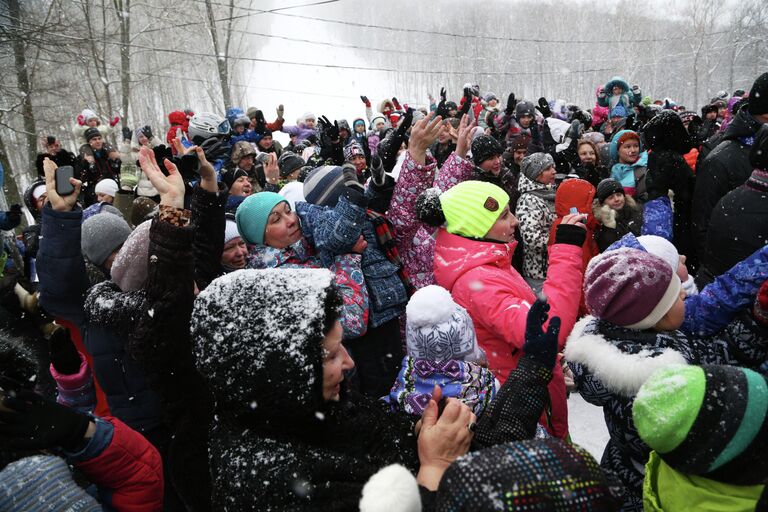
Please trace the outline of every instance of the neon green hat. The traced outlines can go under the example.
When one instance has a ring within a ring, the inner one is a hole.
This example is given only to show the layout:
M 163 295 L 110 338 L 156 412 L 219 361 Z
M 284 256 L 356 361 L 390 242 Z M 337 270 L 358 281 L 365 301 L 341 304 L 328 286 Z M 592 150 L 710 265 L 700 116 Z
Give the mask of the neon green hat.
M 465 181 L 453 187 L 440 195 L 440 202 L 446 221 L 446 228 L 449 233 L 471 238 L 484 238 L 499 217 L 505 207 L 509 202 L 509 196 L 504 190 L 494 184 L 478 181 Z

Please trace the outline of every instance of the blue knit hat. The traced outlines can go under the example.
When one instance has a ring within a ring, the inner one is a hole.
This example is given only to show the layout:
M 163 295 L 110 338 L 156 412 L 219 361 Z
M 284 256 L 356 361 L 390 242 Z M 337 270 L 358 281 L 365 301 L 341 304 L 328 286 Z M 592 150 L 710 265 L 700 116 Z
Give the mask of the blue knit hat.
M 339 198 L 345 189 L 343 169 L 337 166 L 323 166 L 315 169 L 310 172 L 305 179 L 303 189 L 306 202 L 320 206 L 335 206 Z
M 273 192 L 259 192 L 248 197 L 243 201 L 237 209 L 236 216 L 236 220 L 238 231 L 243 239 L 249 244 L 264 245 L 264 235 L 269 216 L 274 207 L 283 202 L 287 202 L 283 196 Z

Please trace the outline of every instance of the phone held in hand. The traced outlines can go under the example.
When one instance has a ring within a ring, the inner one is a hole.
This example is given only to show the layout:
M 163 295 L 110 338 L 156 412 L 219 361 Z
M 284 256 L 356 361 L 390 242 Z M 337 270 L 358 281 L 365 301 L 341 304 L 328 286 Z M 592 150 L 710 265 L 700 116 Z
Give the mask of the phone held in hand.
M 55 185 L 57 194 L 61 196 L 66 196 L 72 194 L 76 188 L 71 184 L 70 179 L 74 177 L 74 168 L 71 166 L 63 166 L 57 168 L 55 172 Z

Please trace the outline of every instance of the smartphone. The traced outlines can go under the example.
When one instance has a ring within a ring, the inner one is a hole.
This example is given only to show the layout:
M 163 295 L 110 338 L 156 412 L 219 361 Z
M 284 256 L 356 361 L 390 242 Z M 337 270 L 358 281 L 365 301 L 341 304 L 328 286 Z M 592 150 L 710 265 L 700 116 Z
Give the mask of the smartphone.
M 72 166 L 64 166 L 56 168 L 55 179 L 56 191 L 59 196 L 66 196 L 72 194 L 75 190 L 74 186 L 70 182 L 70 178 L 74 178 L 74 170 Z

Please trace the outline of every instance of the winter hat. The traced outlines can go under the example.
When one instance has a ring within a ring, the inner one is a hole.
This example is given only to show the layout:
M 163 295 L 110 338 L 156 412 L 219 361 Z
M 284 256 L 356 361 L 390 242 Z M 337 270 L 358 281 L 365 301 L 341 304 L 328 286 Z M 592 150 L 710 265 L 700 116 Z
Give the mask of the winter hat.
M 248 177 L 247 172 L 239 168 L 231 168 L 225 169 L 221 172 L 221 181 L 230 189 L 234 183 L 238 178 L 243 177 Z
M 465 309 L 454 302 L 449 292 L 438 285 L 429 285 L 418 290 L 411 297 L 406 308 L 406 342 L 408 355 L 413 358 L 434 361 L 461 360 L 472 362 L 478 362 L 485 360 L 485 355 L 478 345 L 473 322 Z
M 87 143 L 88 142 L 94 138 L 102 135 L 99 129 L 95 127 L 88 127 L 90 128 L 86 129 L 83 135 Z
M 541 152 L 528 154 L 523 160 L 521 164 L 521 172 L 532 181 L 535 181 L 537 177 L 543 173 L 543 171 L 554 165 L 555 165 L 554 160 L 550 154 Z
M 285 198 L 274 192 L 260 192 L 249 196 L 237 207 L 236 220 L 238 231 L 245 242 L 250 244 L 264 245 L 264 235 L 269 215 L 276 205 L 286 201 Z
M 136 291 L 142 289 L 147 279 L 148 273 L 149 246 L 150 238 L 149 234 L 152 220 L 147 220 L 138 226 L 128 237 L 115 258 L 111 271 L 111 278 L 119 287 L 124 292 Z
M 368 480 L 363 489 L 359 507 L 359 512 L 389 512 L 393 511 L 406 512 L 422 512 L 422 507 L 419 488 L 415 478 L 406 468 L 398 464 L 392 464 L 381 469 Z
M 605 137 L 602 133 L 598 132 L 587 132 L 582 135 L 581 139 L 591 142 L 597 146 L 601 144 L 605 143 Z
M 584 297 L 588 312 L 598 318 L 629 329 L 642 330 L 652 328 L 672 307 L 678 299 L 681 288 L 680 280 L 665 261 L 657 256 L 636 249 L 622 248 L 614 251 L 604 252 L 591 260 L 586 271 L 584 285 Z
M 305 112 L 301 118 L 304 122 L 310 119 L 315 120 L 316 120 L 316 116 L 313 113 L 309 112 Z
M 486 235 L 501 214 L 504 208 L 509 202 L 509 196 L 503 189 L 491 183 L 476 181 L 465 181 L 451 188 L 439 196 L 439 201 L 446 220 L 446 229 L 450 233 L 465 237 L 482 239 Z
M 301 157 L 290 151 L 283 151 L 278 160 L 279 173 L 282 178 L 285 178 L 298 169 L 307 164 Z
M 158 209 L 158 203 L 148 197 L 137 197 L 132 204 L 130 218 L 131 225 L 135 227 L 154 215 Z
M 651 375 L 638 392 L 633 405 L 633 419 L 641 439 L 659 454 L 668 465 L 681 472 L 691 475 L 703 475 L 710 479 L 739 485 L 754 485 L 763 483 L 768 476 L 768 460 L 765 456 L 768 445 L 768 385 L 766 377 L 746 368 L 713 365 L 693 366 L 676 365 L 659 369 Z
M 236 238 L 241 238 L 237 225 L 236 221 L 228 216 L 225 222 L 224 245 Z
M 89 218 L 82 223 L 81 232 L 81 250 L 88 260 L 97 266 L 101 266 L 112 253 L 125 243 L 131 232 L 131 228 L 121 216 L 104 213 L 100 213 Z
M 321 206 L 335 206 L 339 198 L 344 191 L 344 176 L 342 168 L 337 166 L 322 166 L 315 169 L 309 173 L 304 181 L 303 189 L 306 200 L 309 203 Z
M 680 262 L 680 256 L 677 250 L 673 244 L 664 238 L 656 235 L 645 235 L 637 237 L 638 242 L 645 248 L 647 252 L 659 257 L 669 265 L 673 273 L 676 273 Z
M 754 169 L 768 172 L 768 124 L 763 124 L 755 135 L 755 139 L 750 151 L 750 162 Z
M 508 144 L 508 148 L 513 151 L 523 150 L 527 150 L 531 138 L 521 134 L 513 138 Z
M 498 101 L 498 99 L 495 93 L 489 92 L 483 96 L 483 99 L 486 103 L 492 101 L 490 100 L 494 100 Z
M 616 193 L 620 193 L 624 194 L 623 186 L 619 182 L 615 180 L 610 178 L 606 178 L 599 182 L 596 190 L 596 197 L 601 205 L 609 197 Z
M 236 213 L 237 209 L 248 196 L 244 196 L 240 195 L 235 196 L 229 195 L 227 199 L 225 206 L 225 212 L 232 214 Z
M 753 115 L 760 115 L 768 113 L 768 71 L 757 78 L 753 84 L 750 91 L 748 104 L 749 106 L 749 113 Z
M 526 101 L 519 101 L 515 106 L 515 117 L 518 121 L 522 116 L 528 116 L 535 117 L 535 108 L 532 102 Z
M 678 115 L 683 122 L 689 122 L 693 120 L 698 116 L 695 112 L 688 110 L 684 110 L 686 111 L 679 112 Z
M 47 194 L 47 189 L 45 183 L 41 183 L 32 189 L 32 193 L 31 194 L 33 198 L 35 201 L 39 199 L 43 194 Z
M 98 214 L 103 213 L 108 213 L 122 217 L 122 212 L 118 209 L 110 204 L 105 202 L 98 202 L 100 203 L 95 203 L 88 207 L 83 210 L 82 217 L 82 222 L 84 222 L 91 217 Z
M 236 165 L 238 165 L 241 159 L 247 156 L 256 156 L 256 150 L 250 142 L 246 141 L 239 141 L 233 146 L 231 154 L 231 161 Z
M 642 153 L 643 149 L 643 146 L 639 135 L 635 132 L 631 130 L 622 130 L 615 135 L 611 141 L 610 150 L 611 159 L 618 162 L 619 158 L 618 154 L 618 150 L 621 145 L 628 140 L 633 139 L 637 140 L 639 145 L 639 149 Z
M 652 118 L 643 128 L 645 145 L 648 149 L 655 150 L 660 150 L 667 149 L 682 154 L 688 153 L 692 147 L 692 142 L 680 116 L 675 112 L 671 110 L 665 110 Z
M 609 118 L 624 118 L 628 117 L 627 109 L 622 104 L 618 104 L 610 111 Z
M 365 126 L 365 122 L 362 118 L 358 118 L 353 121 L 353 129 L 357 127 L 357 125 L 361 124 L 361 125 Z
M 561 439 L 549 438 L 502 444 L 464 455 L 453 462 L 443 475 L 438 488 L 435 511 L 471 510 L 480 512 L 503 511 L 565 511 L 578 510 L 601 511 L 617 511 L 623 501 L 623 489 L 620 483 L 608 474 L 604 473 L 596 460 L 584 449 Z
M 592 113 L 593 121 L 592 126 L 596 127 L 601 124 L 608 120 L 610 111 L 609 111 L 608 107 L 596 106 L 592 108 Z
M 385 123 L 386 126 L 387 122 L 387 121 L 385 117 L 381 115 L 375 115 L 371 120 L 369 125 L 369 129 L 374 130 L 377 123 L 380 120 Z
M 356 156 L 361 156 L 365 157 L 365 153 L 362 147 L 358 142 L 353 140 L 343 148 L 344 157 L 346 161 L 351 161 L 352 158 Z
M 96 194 L 103 193 L 110 196 L 114 197 L 116 194 L 119 188 L 117 184 L 114 180 L 106 178 L 99 181 L 96 185 L 94 190 Z
M 86 122 L 92 119 L 97 119 L 98 121 L 98 117 L 97 115 L 93 110 L 89 109 L 84 109 L 81 113 L 81 115 L 80 115 L 84 122 Z
M 472 158 L 475 165 L 479 165 L 483 162 L 495 156 L 500 156 L 503 152 L 503 148 L 499 142 L 492 136 L 483 134 L 478 136 L 472 141 L 471 146 Z

